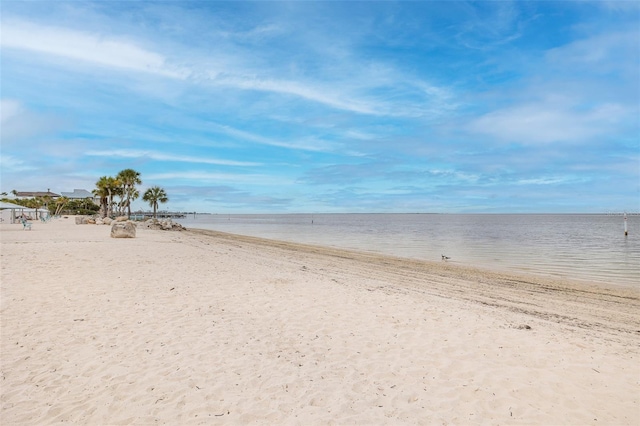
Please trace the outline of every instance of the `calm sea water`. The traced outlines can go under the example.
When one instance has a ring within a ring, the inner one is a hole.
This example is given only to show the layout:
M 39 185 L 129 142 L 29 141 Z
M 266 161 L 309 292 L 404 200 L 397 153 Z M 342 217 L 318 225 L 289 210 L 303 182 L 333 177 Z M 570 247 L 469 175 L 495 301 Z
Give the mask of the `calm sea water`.
M 199 228 L 286 241 L 360 250 L 416 259 L 439 261 L 443 254 L 451 258 L 450 262 L 495 270 L 524 272 L 559 277 L 574 278 L 630 286 L 640 287 L 640 216 L 628 215 L 628 236 L 624 236 L 622 215 L 520 215 L 408 214 L 318 214 L 272 215 L 219 215 L 197 214 L 178 221 L 188 228 Z

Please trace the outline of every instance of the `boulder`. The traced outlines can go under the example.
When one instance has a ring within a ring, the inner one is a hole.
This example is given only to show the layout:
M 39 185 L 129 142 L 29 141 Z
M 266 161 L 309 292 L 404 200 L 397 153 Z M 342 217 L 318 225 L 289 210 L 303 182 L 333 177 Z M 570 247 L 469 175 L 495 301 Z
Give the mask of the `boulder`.
M 115 218 L 116 223 L 117 222 L 125 222 L 129 220 L 128 216 L 119 216 Z
M 75 216 L 75 224 L 87 224 L 88 217 L 80 215 L 81 216 Z
M 125 222 L 113 222 L 111 230 L 111 238 L 135 238 L 136 234 L 136 227 L 134 223 L 130 221 Z
M 161 221 L 157 219 L 152 218 L 140 223 L 138 227 L 145 229 L 157 230 L 176 231 L 181 231 L 186 229 L 181 224 L 173 222 L 171 219 L 166 219 Z
M 177 231 L 181 231 L 185 229 L 181 224 L 173 222 L 170 218 L 166 220 L 161 222 L 161 229 L 166 230 Z
M 103 223 L 106 225 L 111 225 L 113 221 L 111 218 L 107 217 L 106 217 L 102 219 Z

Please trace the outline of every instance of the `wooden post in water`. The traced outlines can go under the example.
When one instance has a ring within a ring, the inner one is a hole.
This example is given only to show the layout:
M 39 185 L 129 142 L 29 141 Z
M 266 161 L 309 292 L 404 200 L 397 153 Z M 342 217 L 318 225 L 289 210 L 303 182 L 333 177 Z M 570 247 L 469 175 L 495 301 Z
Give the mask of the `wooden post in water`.
M 625 211 L 624 216 L 624 235 L 627 236 L 628 236 L 628 230 L 627 219 L 627 215 Z

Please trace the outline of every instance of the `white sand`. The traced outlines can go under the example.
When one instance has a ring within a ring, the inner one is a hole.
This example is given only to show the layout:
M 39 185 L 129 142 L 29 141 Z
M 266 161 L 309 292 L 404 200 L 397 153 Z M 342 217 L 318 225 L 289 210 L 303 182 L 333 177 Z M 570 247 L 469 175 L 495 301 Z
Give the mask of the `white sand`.
M 511 424 L 636 425 L 640 424 L 640 299 L 637 289 L 608 288 L 529 277 L 499 275 L 443 264 L 422 262 L 219 234 L 139 230 L 136 239 L 111 239 L 109 226 L 75 225 L 72 218 L 33 224 L 33 231 L 23 231 L 21 225 L 1 224 L 1 424 L 171 424 Z

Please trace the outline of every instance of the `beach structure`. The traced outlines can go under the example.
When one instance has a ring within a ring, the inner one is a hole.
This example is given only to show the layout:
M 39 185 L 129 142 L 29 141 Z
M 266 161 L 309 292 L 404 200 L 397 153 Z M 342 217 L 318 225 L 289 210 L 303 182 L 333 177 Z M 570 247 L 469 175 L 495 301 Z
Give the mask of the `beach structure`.
M 21 211 L 20 215 L 26 208 L 26 207 L 12 203 L 0 201 L 0 210 L 5 211 L 10 211 L 10 215 L 9 219 L 12 224 L 16 222 L 16 217 L 17 217 L 16 213 L 17 209 Z M 3 215 L 2 219 L 5 220 L 4 215 Z
M 31 215 L 31 213 L 34 213 L 36 218 L 40 217 L 41 219 L 49 216 L 49 211 L 43 208 L 37 209 L 27 207 L 11 203 L 5 202 L 0 202 L 0 209 L 2 212 L 1 216 L 3 221 L 8 220 L 10 224 L 17 223 L 19 218 L 23 218 L 26 215 Z M 9 211 L 8 218 L 4 213 L 5 211 Z

